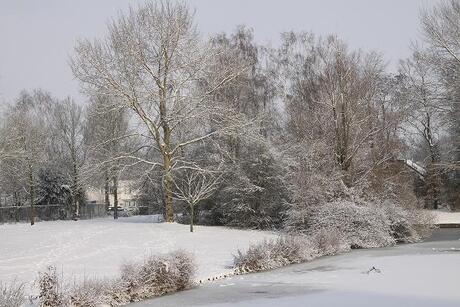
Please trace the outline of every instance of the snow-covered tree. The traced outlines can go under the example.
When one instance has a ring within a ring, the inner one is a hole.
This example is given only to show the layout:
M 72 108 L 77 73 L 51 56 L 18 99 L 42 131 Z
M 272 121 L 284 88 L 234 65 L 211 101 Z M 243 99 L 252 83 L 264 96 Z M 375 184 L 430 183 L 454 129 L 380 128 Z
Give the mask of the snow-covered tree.
M 192 122 L 199 123 L 212 109 L 213 104 L 207 103 L 214 93 L 225 84 L 240 74 L 242 68 L 229 59 L 227 66 L 211 79 L 206 79 L 209 65 L 221 51 L 201 42 L 193 20 L 193 15 L 185 4 L 163 1 L 147 3 L 138 9 L 132 9 L 115 20 L 108 26 L 109 34 L 104 39 L 82 40 L 77 44 L 71 64 L 75 76 L 80 79 L 84 88 L 90 93 L 98 92 L 118 100 L 122 104 L 132 110 L 147 132 L 151 141 L 150 145 L 161 154 L 162 161 L 144 161 L 150 165 L 161 167 L 163 171 L 164 191 L 167 221 L 172 222 L 174 217 L 172 200 L 173 192 L 173 169 L 180 164 L 180 152 L 191 144 L 205 140 L 218 132 L 214 130 L 203 129 L 194 134 L 182 134 L 178 132 L 184 124 Z M 198 85 L 206 85 L 199 90 Z
M 35 219 L 35 205 L 37 201 L 37 178 L 39 170 L 46 156 L 46 140 L 48 133 L 43 115 L 46 105 L 50 103 L 51 99 L 49 95 L 39 90 L 37 90 L 32 93 L 22 91 L 15 104 L 10 106 L 7 111 L 3 128 L 8 134 L 3 149 L 10 154 L 5 155 L 1 165 L 2 177 L 3 183 L 7 182 L 10 187 L 10 192 L 18 199 L 19 195 L 26 191 L 26 196 L 29 200 L 30 210 L 30 219 L 31 225 L 34 225 Z
M 201 202 L 210 198 L 219 187 L 221 180 L 221 173 L 219 169 L 213 170 L 204 169 L 197 165 L 196 166 L 187 168 L 181 171 L 181 174 L 175 176 L 174 184 L 175 188 L 174 193 L 174 197 L 179 200 L 184 202 L 188 205 L 190 212 L 190 232 L 193 232 L 195 213 L 195 207 Z
M 118 219 L 118 183 L 121 170 L 126 166 L 126 160 L 131 159 L 136 157 L 137 147 L 129 148 L 128 138 L 132 136 L 129 132 L 129 128 L 128 119 L 125 108 L 121 108 L 107 96 L 94 95 L 91 99 L 87 115 L 87 120 L 85 130 L 85 144 L 89 155 L 88 162 L 86 167 L 88 175 L 85 177 L 91 177 L 92 184 L 99 186 L 103 181 L 106 210 L 108 210 L 110 205 L 109 196 L 111 186 L 114 197 L 114 219 Z
M 74 218 L 78 218 L 80 214 L 80 209 L 84 204 L 84 185 L 82 181 L 81 169 L 85 161 L 85 151 L 83 139 L 83 135 L 85 124 L 85 114 L 82 106 L 77 104 L 70 98 L 62 100 L 55 99 L 50 107 L 48 123 L 51 133 L 48 137 L 52 140 L 49 144 L 54 157 L 58 160 L 55 164 L 59 163 L 63 168 L 63 172 L 67 177 L 70 184 L 73 213 Z

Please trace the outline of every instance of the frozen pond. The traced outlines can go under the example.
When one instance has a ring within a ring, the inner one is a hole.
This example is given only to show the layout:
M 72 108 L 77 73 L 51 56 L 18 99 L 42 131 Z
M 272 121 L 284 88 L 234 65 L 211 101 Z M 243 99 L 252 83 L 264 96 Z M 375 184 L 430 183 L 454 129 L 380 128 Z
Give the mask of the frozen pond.
M 382 306 L 427 307 L 460 306 L 460 291 L 458 285 L 460 274 L 460 229 L 439 229 L 432 238 L 424 243 L 403 245 L 392 248 L 353 251 L 347 254 L 319 259 L 306 264 L 294 265 L 274 271 L 233 277 L 200 286 L 191 290 L 141 303 L 132 304 L 132 306 L 218 306 L 222 307 L 237 306 L 258 306 L 262 307 L 287 306 L 312 306 L 316 307 L 327 306 Z M 366 273 L 372 266 L 381 269 L 380 273 Z

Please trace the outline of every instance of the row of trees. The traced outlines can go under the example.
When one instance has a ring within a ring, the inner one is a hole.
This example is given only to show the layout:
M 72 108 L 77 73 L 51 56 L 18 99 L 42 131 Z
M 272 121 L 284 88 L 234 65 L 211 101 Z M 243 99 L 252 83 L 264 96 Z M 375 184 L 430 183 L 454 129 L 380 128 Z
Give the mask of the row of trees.
M 30 221 L 34 223 L 36 205 L 63 205 L 67 208 L 61 213 L 63 218 L 77 218 L 80 214 L 80 208 L 85 205 L 85 192 L 88 185 L 99 185 L 99 174 L 104 173 L 104 180 L 114 180 L 115 184 L 119 175 L 115 167 L 107 161 L 119 155 L 123 144 L 115 139 L 128 130 L 128 120 L 122 111 L 99 112 L 101 101 L 97 98 L 93 98 L 87 110 L 69 98 L 57 99 L 40 89 L 30 92 L 23 91 L 15 103 L 6 108 L 0 132 L 2 153 L 0 160 L 0 184 L 3 203 L 10 206 L 30 205 Z
M 200 37 L 188 7 L 182 3 L 162 2 L 148 3 L 112 21 L 105 38 L 78 41 L 70 64 L 90 102 L 86 110 L 69 99 L 58 100 L 43 92 L 23 93 L 4 115 L 0 148 L 1 187 L 10 195 L 29 198 L 31 206 L 42 199 L 36 187 L 39 178 L 61 178 L 75 216 L 84 200 L 84 186 L 105 186 L 107 204 L 110 185 L 116 189 L 120 176 L 135 178 L 142 191 L 138 201 L 164 211 L 167 222 L 173 222 L 175 210 L 184 211 L 183 217 L 206 223 L 262 228 L 297 222 L 299 212 L 321 203 L 352 195 L 366 199 L 387 199 L 413 206 L 418 203 L 412 183 L 400 160 L 413 159 L 426 166 L 424 200 L 427 207 L 436 207 L 442 203 L 458 205 L 459 163 L 459 38 L 460 13 L 458 1 L 448 1 L 421 15 L 425 41 L 415 46 L 412 58 L 401 62 L 400 71 L 396 76 L 386 72 L 382 56 L 377 53 L 352 50 L 336 36 L 316 37 L 310 33 L 284 33 L 279 48 L 269 48 L 255 43 L 252 30 L 240 26 L 232 35 L 219 34 L 204 42 Z

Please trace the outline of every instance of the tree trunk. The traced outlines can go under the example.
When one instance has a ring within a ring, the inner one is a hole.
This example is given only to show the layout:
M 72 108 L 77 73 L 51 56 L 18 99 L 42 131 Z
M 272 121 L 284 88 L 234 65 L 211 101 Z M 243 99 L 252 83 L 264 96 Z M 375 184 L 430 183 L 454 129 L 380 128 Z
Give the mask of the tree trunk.
M 16 208 L 15 209 L 15 218 L 16 222 L 18 222 L 20 221 L 19 208 L 19 202 L 17 192 L 13 192 L 13 204 Z M 5 201 L 6 203 L 6 200 Z
M 164 160 L 164 169 L 165 173 L 164 176 L 165 204 L 166 218 L 166 222 L 174 222 L 173 200 L 172 190 L 173 186 L 173 181 L 170 166 L 171 161 L 169 156 L 165 155 Z
M 118 186 L 118 180 L 117 176 L 114 176 L 113 179 L 113 186 L 114 204 L 114 219 L 118 219 L 118 190 L 117 192 Z
M 190 232 L 193 232 L 194 218 L 194 206 L 192 203 L 190 206 Z
M 30 221 L 31 225 L 34 225 L 35 221 L 35 210 L 34 206 L 35 192 L 34 182 L 32 170 L 31 166 L 29 164 L 29 180 L 30 198 Z
M 106 170 L 105 179 L 104 193 L 104 197 L 106 213 L 107 215 L 110 206 L 109 189 L 109 185 L 110 179 L 107 171 Z
M 80 212 L 78 197 L 78 173 L 76 161 L 74 154 L 72 152 L 72 172 L 73 170 L 72 179 L 73 183 L 72 192 L 72 199 L 74 210 L 74 220 L 76 220 L 79 218 Z
M 429 206 L 434 209 L 438 209 L 439 204 L 440 200 L 440 191 L 441 187 L 440 172 L 439 167 L 440 157 L 438 145 L 433 136 L 431 125 L 431 116 L 427 112 L 426 117 L 426 125 L 424 131 L 426 141 L 429 149 L 431 161 L 427 168 L 428 172 L 426 177 L 427 185 L 428 199 L 430 203 Z
M 169 67 L 169 57 L 168 50 L 163 50 L 163 57 L 164 63 L 159 68 L 159 72 L 161 72 L 163 76 L 159 90 L 159 109 L 162 131 L 163 129 L 163 143 L 160 145 L 164 160 L 164 179 L 166 222 L 174 222 L 173 195 L 172 196 L 173 183 L 172 172 L 171 174 L 172 166 L 171 139 L 171 130 L 168 119 L 167 100 L 168 77 Z

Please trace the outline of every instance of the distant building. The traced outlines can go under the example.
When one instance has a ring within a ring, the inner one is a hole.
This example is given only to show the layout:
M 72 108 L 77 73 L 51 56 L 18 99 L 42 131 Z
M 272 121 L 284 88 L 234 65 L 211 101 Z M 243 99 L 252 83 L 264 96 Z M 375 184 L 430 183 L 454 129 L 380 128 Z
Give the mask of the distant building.
M 137 196 L 139 191 L 135 186 L 135 182 L 132 180 L 120 180 L 118 183 L 118 206 L 121 208 L 128 209 L 137 207 Z M 99 203 L 104 203 L 105 201 L 104 187 L 98 188 L 93 188 L 91 187 L 87 189 L 87 196 L 88 202 Z M 110 206 L 114 205 L 113 185 L 109 186 L 109 198 Z

